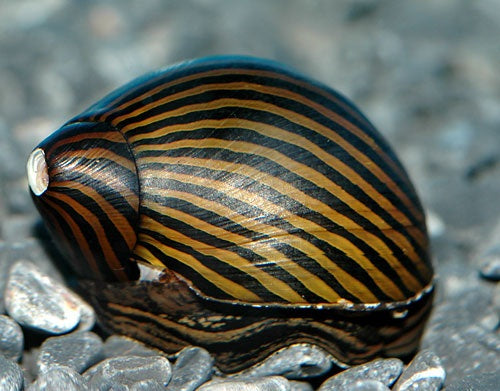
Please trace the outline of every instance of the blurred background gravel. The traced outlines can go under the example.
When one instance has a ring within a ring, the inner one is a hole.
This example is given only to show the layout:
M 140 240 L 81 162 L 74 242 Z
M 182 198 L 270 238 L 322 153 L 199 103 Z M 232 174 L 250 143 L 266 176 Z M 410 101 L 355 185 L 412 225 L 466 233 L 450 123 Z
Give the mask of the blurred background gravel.
M 66 120 L 75 115 L 109 91 L 143 73 L 181 60 L 213 54 L 249 54 L 281 61 L 332 86 L 352 99 L 388 139 L 407 168 L 428 211 L 439 285 L 436 307 L 423 344 L 441 357 L 448 374 L 447 385 L 466 376 L 497 371 L 500 367 L 500 339 L 498 329 L 500 306 L 499 284 L 480 277 L 479 270 L 498 280 L 500 252 L 500 0 L 442 0 L 433 2 L 389 0 L 322 1 L 278 0 L 154 0 L 136 1 L 0 0 L 0 274 L 5 274 L 12 260 L 23 257 L 39 263 L 43 253 L 35 228 L 38 217 L 29 197 L 25 175 L 25 162 L 31 149 Z M 40 267 L 54 274 L 50 263 Z

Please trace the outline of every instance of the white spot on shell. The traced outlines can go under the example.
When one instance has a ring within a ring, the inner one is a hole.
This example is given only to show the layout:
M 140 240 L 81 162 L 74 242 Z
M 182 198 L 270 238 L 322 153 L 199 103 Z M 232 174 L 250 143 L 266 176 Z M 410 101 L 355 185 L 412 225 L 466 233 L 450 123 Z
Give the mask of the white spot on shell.
M 28 182 L 30 187 L 32 191 L 35 195 L 39 196 L 44 193 L 48 186 L 49 182 L 48 167 L 45 158 L 45 152 L 40 148 L 36 148 L 30 155 L 27 162 L 27 166 Z

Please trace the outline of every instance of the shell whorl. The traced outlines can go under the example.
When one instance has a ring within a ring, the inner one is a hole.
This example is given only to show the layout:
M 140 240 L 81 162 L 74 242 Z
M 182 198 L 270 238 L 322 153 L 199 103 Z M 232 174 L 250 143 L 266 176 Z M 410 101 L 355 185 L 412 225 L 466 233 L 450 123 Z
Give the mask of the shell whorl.
M 434 282 L 423 209 L 405 170 L 384 139 L 352 103 L 333 90 L 277 64 L 257 59 L 237 57 L 216 57 L 188 62 L 141 77 L 112 93 L 64 125 L 35 149 L 27 164 L 32 195 L 54 238 L 81 279 L 81 284 L 98 313 L 102 328 L 132 336 L 172 354 L 187 345 L 204 346 L 214 355 L 222 371 L 237 371 L 292 343 L 312 343 L 331 353 L 340 364 L 355 364 L 383 355 L 406 357 L 415 352 L 432 304 Z
M 82 122 L 75 122 L 64 126 L 40 144 L 32 154 L 29 160 L 41 159 L 43 154 L 44 161 L 42 165 L 48 174 L 46 188 L 38 195 L 32 191 L 34 201 L 60 248 L 79 275 L 88 278 L 126 281 L 138 277 L 138 265 L 130 261 L 130 252 L 136 245 L 139 204 L 139 188 L 135 163 L 127 143 L 120 132 L 104 123 Z
M 363 115 L 347 100 L 328 88 L 271 64 L 243 60 L 230 62 L 219 60 L 194 62 L 163 71 L 124 87 L 95 105 L 72 121 L 108 124 L 123 134 L 134 157 L 141 191 L 137 242 L 129 257 L 160 268 L 166 267 L 187 280 L 204 297 L 246 303 L 341 304 L 405 301 L 416 295 L 430 283 L 432 277 L 423 212 L 414 190 L 403 168 L 387 144 Z

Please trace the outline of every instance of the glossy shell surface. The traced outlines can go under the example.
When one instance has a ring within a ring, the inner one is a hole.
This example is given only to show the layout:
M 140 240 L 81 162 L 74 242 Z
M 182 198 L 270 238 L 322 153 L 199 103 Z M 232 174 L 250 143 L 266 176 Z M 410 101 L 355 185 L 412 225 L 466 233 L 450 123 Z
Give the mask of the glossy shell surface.
M 108 298 L 93 297 L 110 329 L 127 332 L 170 352 L 183 343 L 217 344 L 220 366 L 232 371 L 254 362 L 245 355 L 228 354 L 229 344 L 246 335 L 245 345 L 256 359 L 295 340 L 317 343 L 346 363 L 387 353 L 389 344 L 401 341 L 399 356 L 414 352 L 431 303 L 433 275 L 423 210 L 415 191 L 401 163 L 379 133 L 351 102 L 331 89 L 276 63 L 245 57 L 217 57 L 186 62 L 139 78 L 114 92 L 73 119 L 40 144 L 35 151 L 43 151 L 46 167 L 37 152 L 35 167 L 49 178 L 33 178 L 32 196 L 61 250 L 82 279 L 104 291 L 116 292 Z M 386 324 L 363 326 L 362 316 L 394 318 L 393 309 L 406 313 L 390 338 L 379 336 Z M 108 306 L 120 294 L 115 290 L 124 289 L 122 314 L 137 321 L 139 311 L 148 325 L 159 323 L 149 331 L 116 320 L 121 312 Z M 181 309 L 170 312 L 173 299 L 215 320 L 194 320 L 191 313 L 183 315 L 191 320 L 184 325 Z M 268 346 L 255 347 L 255 340 L 265 329 L 269 335 Z M 143 304 L 136 303 L 134 290 L 148 295 Z M 239 313 L 243 307 L 252 309 L 247 318 Z M 189 340 L 196 330 L 209 333 Z M 271 342 L 286 330 L 283 342 Z M 349 345 L 347 335 L 361 339 Z M 294 318 L 298 327 L 283 326 Z M 311 319 L 320 319 L 316 330 Z M 340 353 L 342 343 L 346 343 L 347 351 Z M 163 327 L 176 338 L 159 331 Z M 365 335 L 372 326 L 373 337 Z

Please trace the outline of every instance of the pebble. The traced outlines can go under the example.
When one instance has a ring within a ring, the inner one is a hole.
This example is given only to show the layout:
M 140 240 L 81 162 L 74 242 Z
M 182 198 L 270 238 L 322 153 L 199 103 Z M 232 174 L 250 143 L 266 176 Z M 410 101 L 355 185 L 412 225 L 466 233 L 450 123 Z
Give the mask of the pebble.
M 471 375 L 459 380 L 452 383 L 446 386 L 446 391 L 462 391 L 466 390 L 483 391 L 490 391 L 498 389 L 500 382 L 500 371 L 497 371 L 489 373 L 482 373 Z
M 31 262 L 20 260 L 13 264 L 10 270 L 5 290 L 5 303 L 8 314 L 21 325 L 51 334 L 60 334 L 68 332 L 75 328 L 80 321 L 82 310 L 81 304 L 82 300 L 60 283 L 43 273 Z
M 0 390 L 5 391 L 15 391 L 23 389 L 24 381 L 23 373 L 20 367 L 15 363 L 0 355 Z
M 137 356 L 121 356 L 107 359 L 99 363 L 85 372 L 83 377 L 89 382 L 89 386 L 99 390 L 107 390 L 110 388 L 117 389 L 126 389 L 131 387 L 135 384 L 146 380 L 155 381 L 166 387 L 171 377 L 171 366 L 169 360 L 162 356 L 143 357 Z
M 388 359 L 377 359 L 362 365 L 350 368 L 342 372 L 331 377 L 324 382 L 319 389 L 319 391 L 336 391 L 351 390 L 354 383 L 358 381 L 373 380 L 381 383 L 387 387 L 390 387 L 396 380 L 400 376 L 403 369 L 403 364 L 401 360 L 394 358 Z
M 270 377 L 252 378 L 237 380 L 230 380 L 222 379 L 213 380 L 201 386 L 197 391 L 290 391 L 290 385 L 287 379 L 281 376 L 268 376 Z
M 78 306 L 80 310 L 80 320 L 76 330 L 81 331 L 90 331 L 94 326 L 96 322 L 96 315 L 94 310 L 92 306 L 91 306 L 81 298 L 77 295 L 74 295 L 73 298 Z
M 241 375 L 245 377 L 258 377 L 279 375 L 291 379 L 300 379 L 323 375 L 331 369 L 332 363 L 332 357 L 323 350 L 313 345 L 307 344 L 295 344 L 280 350 L 270 356 L 260 364 L 241 372 Z
M 20 326 L 11 318 L 5 315 L 0 315 L 0 354 L 3 354 L 6 358 L 14 361 L 18 361 L 21 357 L 24 345 L 24 338 L 22 330 Z
M 103 354 L 105 358 L 109 358 L 121 356 L 140 356 L 145 357 L 152 356 L 156 356 L 160 353 L 155 350 L 149 348 L 145 345 L 138 341 L 128 337 L 122 336 L 114 335 L 107 338 L 103 346 Z
M 68 391 L 84 391 L 89 389 L 86 380 L 72 368 L 65 366 L 57 365 L 53 365 L 42 373 L 40 373 L 36 380 L 27 390 L 30 391 L 57 391 L 61 390 Z
M 145 381 L 141 381 L 134 384 L 130 387 L 130 391 L 165 391 L 165 387 L 157 381 L 155 380 L 143 380 Z
M 290 391 L 313 391 L 313 388 L 311 384 L 307 382 L 303 381 L 301 381 L 291 380 L 290 382 L 289 380 L 290 387 Z
M 480 269 L 480 273 L 483 278 L 494 281 L 500 281 L 500 245 L 498 245 L 486 252 L 483 256 L 484 260 L 482 265 Z
M 349 390 L 352 391 L 390 391 L 390 388 L 389 388 L 383 383 L 379 381 L 371 379 L 367 380 L 359 380 L 355 382 L 350 386 Z
M 38 373 L 42 373 L 55 364 L 65 365 L 75 370 L 76 372 L 81 373 L 102 359 L 102 348 L 103 344 L 99 336 L 91 332 L 75 332 L 62 336 L 52 337 L 45 340 L 41 346 L 37 361 Z
M 187 347 L 180 351 L 173 367 L 171 380 L 167 387 L 167 391 L 192 391 L 205 382 L 210 378 L 213 371 L 213 367 L 214 361 L 210 354 L 204 349 L 199 347 Z
M 440 390 L 444 383 L 446 375 L 444 367 L 441 365 L 441 361 L 438 356 L 429 350 L 422 350 L 415 356 L 396 383 L 393 389 L 395 391 L 420 390 L 432 391 L 435 390 Z

